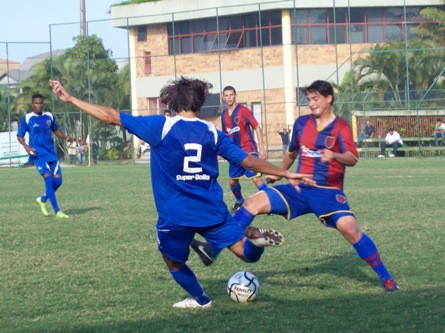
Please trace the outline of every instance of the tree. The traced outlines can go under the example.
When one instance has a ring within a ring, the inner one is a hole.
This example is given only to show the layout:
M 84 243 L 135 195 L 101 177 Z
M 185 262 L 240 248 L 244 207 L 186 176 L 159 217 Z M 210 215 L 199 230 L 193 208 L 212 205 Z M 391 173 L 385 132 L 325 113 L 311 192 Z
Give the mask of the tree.
M 436 42 L 438 45 L 443 46 L 445 45 L 445 9 L 444 5 L 439 7 L 429 7 L 421 10 L 420 14 L 427 20 L 434 21 L 431 23 L 423 23 L 420 27 L 415 30 L 422 38 L 426 39 L 430 39 Z

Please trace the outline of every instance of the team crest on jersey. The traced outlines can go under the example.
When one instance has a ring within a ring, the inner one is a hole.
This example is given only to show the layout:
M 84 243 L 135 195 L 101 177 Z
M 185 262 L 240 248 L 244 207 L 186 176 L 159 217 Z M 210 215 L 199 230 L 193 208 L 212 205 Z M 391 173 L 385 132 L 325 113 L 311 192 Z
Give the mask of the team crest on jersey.
M 234 122 L 238 125 L 240 121 L 240 118 L 239 117 L 235 117 L 234 120 Z
M 329 149 L 333 147 L 335 143 L 335 138 L 331 136 L 327 136 L 325 139 L 325 146 Z
M 46 122 L 47 126 L 50 126 L 51 124 L 51 120 L 47 120 Z
M 346 203 L 347 201 L 345 196 L 343 195 L 337 194 L 336 196 L 336 200 L 340 203 Z

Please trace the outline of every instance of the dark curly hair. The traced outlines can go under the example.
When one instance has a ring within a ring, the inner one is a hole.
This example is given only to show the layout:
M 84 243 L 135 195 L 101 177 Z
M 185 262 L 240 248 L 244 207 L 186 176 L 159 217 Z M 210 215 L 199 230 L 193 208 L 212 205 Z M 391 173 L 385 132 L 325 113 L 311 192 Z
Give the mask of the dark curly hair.
M 187 78 L 182 76 L 178 79 L 170 82 L 161 89 L 160 96 L 162 103 L 166 104 L 170 110 L 174 111 L 177 113 L 181 111 L 188 111 L 199 112 L 206 99 L 206 97 L 209 93 L 209 91 L 213 86 L 207 82 L 202 80 Z
M 306 95 L 309 93 L 318 93 L 325 97 L 326 97 L 330 95 L 332 96 L 331 106 L 334 102 L 334 93 L 332 85 L 328 82 L 327 81 L 317 80 L 318 81 L 314 81 L 311 85 L 306 87 L 302 89 L 303 94 Z

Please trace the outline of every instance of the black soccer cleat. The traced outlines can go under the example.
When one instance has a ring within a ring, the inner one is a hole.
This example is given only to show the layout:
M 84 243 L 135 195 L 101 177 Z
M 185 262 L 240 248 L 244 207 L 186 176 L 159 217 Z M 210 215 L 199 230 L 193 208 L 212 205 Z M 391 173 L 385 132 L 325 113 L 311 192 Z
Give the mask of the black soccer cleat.
M 233 215 L 240 209 L 244 202 L 244 200 L 241 202 L 236 202 L 232 208 L 231 210 L 231 214 Z
M 202 242 L 195 239 L 192 239 L 191 243 L 190 244 L 191 248 L 198 254 L 201 260 L 205 266 L 209 266 L 210 265 L 214 262 L 215 258 L 211 256 L 210 251 L 210 247 L 208 243 L 206 242 Z

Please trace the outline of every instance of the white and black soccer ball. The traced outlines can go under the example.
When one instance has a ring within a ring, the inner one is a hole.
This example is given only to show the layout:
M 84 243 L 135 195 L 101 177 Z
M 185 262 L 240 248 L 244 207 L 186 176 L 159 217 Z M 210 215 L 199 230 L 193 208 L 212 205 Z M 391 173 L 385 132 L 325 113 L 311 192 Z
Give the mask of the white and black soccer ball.
M 240 303 L 252 302 L 252 301 L 256 300 L 259 294 L 260 283 L 257 277 L 253 274 L 249 272 L 245 271 L 239 271 L 232 276 L 228 281 L 227 290 L 229 297 L 234 301 Z

